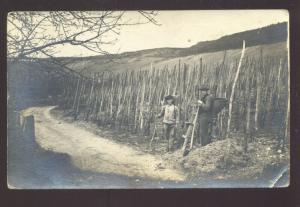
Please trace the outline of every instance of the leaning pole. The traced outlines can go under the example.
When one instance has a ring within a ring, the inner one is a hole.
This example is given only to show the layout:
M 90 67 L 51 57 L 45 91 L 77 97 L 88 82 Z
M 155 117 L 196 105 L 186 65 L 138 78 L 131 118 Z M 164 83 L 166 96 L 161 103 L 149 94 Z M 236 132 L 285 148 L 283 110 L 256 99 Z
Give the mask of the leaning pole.
M 245 49 L 245 40 L 243 40 L 243 43 L 241 55 L 238 66 L 235 76 L 234 81 L 232 87 L 231 93 L 229 101 L 229 105 L 228 120 L 227 124 L 226 137 L 228 140 L 228 145 L 229 143 L 230 144 L 229 139 L 231 123 L 232 113 L 232 108 L 233 102 L 235 91 L 237 81 L 240 73 L 240 69 L 242 64 L 242 61 L 244 57 Z M 228 150 L 228 153 L 230 150 L 230 145 L 229 144 Z

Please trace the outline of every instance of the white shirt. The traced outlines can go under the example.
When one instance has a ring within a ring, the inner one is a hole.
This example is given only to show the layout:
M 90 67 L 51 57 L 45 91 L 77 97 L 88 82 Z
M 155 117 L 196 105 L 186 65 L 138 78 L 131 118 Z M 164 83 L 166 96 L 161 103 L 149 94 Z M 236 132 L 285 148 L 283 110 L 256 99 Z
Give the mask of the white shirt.
M 178 116 L 179 112 L 178 111 L 178 107 L 174 105 L 164 105 L 162 109 L 164 114 L 163 123 L 171 124 L 175 124 L 178 120 Z

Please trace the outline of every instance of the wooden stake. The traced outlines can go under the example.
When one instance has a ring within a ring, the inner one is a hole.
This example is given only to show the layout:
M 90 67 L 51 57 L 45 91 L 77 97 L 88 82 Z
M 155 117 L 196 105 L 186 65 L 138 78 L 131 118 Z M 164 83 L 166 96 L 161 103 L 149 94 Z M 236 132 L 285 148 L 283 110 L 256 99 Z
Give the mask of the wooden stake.
M 232 86 L 231 95 L 229 101 L 229 114 L 227 126 L 227 139 L 229 136 L 231 124 L 232 110 L 233 101 L 235 92 L 236 85 L 239 75 L 241 66 L 245 51 L 245 40 L 243 40 L 243 45 L 241 55 L 238 66 L 235 76 L 234 81 Z

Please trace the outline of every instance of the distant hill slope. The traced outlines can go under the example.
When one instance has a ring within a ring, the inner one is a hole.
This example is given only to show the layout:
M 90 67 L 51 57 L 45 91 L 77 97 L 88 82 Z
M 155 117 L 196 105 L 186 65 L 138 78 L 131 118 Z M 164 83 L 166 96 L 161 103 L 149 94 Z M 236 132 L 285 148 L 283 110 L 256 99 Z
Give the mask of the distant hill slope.
M 223 50 L 236 49 L 241 47 L 241 43 L 244 39 L 246 41 L 247 47 L 266 44 L 271 44 L 281 42 L 287 40 L 287 24 L 286 22 L 280 23 L 261 28 L 242 32 L 233 34 L 232 35 L 224 36 L 217 40 L 200 42 L 192 47 L 186 49 L 181 52 L 181 56 L 201 53 L 208 52 L 213 52 Z
M 81 73 L 86 76 L 89 76 L 94 73 L 105 71 L 119 72 L 129 70 L 150 69 L 151 62 L 153 67 L 158 68 L 162 68 L 166 66 L 169 68 L 173 68 L 178 62 L 180 58 L 181 64 L 185 63 L 191 65 L 198 64 L 201 57 L 204 64 L 214 64 L 219 63 L 222 61 L 224 54 L 224 50 L 215 52 L 203 53 L 186 56 L 170 58 L 152 57 L 148 57 L 142 56 L 121 58 L 113 62 L 101 59 L 74 61 L 68 64 L 69 67 Z M 263 49 L 263 56 L 279 56 L 283 57 L 287 55 L 287 41 L 278 43 L 248 47 L 247 46 L 245 56 L 247 57 L 258 58 L 260 54 L 260 49 Z M 234 60 L 238 59 L 240 55 L 241 49 L 233 49 L 231 50 L 227 50 L 226 55 L 226 61 Z
M 203 53 L 186 56 L 183 57 L 173 58 L 158 62 L 153 67 L 160 68 L 167 66 L 170 68 L 174 68 L 175 65 L 178 65 L 179 59 L 183 63 L 190 65 L 191 67 L 195 64 L 199 64 L 200 58 L 202 59 L 202 63 L 209 65 L 220 64 L 223 60 L 224 54 L 224 50 L 219 51 L 208 53 Z M 245 53 L 245 57 L 260 59 L 260 51 L 262 48 L 263 56 L 283 57 L 287 57 L 287 41 L 278 43 L 262 45 L 247 47 Z M 226 50 L 226 61 L 229 62 L 236 61 L 240 58 L 241 52 L 241 44 L 239 49 Z M 148 67 L 149 69 L 149 65 L 144 68 Z
M 277 56 L 286 54 L 287 50 L 287 23 L 284 22 L 257 29 L 242 32 L 222 37 L 216 40 L 200 42 L 188 48 L 157 48 L 109 55 L 82 57 L 65 57 L 57 58 L 63 61 L 69 68 L 86 76 L 89 76 L 94 73 L 105 71 L 119 71 L 145 69 L 150 68 L 150 63 L 154 67 L 158 68 L 165 67 L 167 64 L 169 68 L 172 68 L 174 64 L 178 64 L 179 58 L 182 63 L 193 64 L 201 59 L 202 57 L 203 63 L 215 63 L 221 61 L 225 50 L 227 51 L 227 58 L 238 58 L 240 53 L 240 49 L 242 45 L 242 40 L 245 40 L 247 49 L 246 56 L 254 56 L 259 53 L 261 47 L 264 51 L 265 55 Z M 34 68 L 42 67 L 38 63 Z M 49 67 L 58 67 L 54 65 L 49 65 Z M 21 63 L 26 65 L 28 63 Z
M 156 67 L 175 61 L 177 61 L 179 57 L 183 60 L 196 59 L 203 56 L 203 61 L 207 61 L 211 60 L 215 61 L 220 60 L 219 54 L 225 50 L 231 50 L 227 52 L 234 58 L 234 54 L 239 52 L 239 48 L 241 48 L 242 40 L 245 40 L 247 48 L 252 48 L 249 52 L 249 54 L 254 54 L 258 46 L 262 46 L 269 54 L 274 55 L 280 53 L 285 53 L 287 50 L 286 44 L 287 36 L 287 23 L 284 22 L 257 29 L 242 32 L 222 37 L 216 40 L 200 42 L 195 45 L 188 48 L 159 48 L 130 52 L 107 56 L 96 56 L 77 58 L 62 58 L 69 62 L 68 66 L 74 70 L 88 76 L 92 73 L 106 71 L 111 71 L 134 70 L 148 67 L 151 63 Z

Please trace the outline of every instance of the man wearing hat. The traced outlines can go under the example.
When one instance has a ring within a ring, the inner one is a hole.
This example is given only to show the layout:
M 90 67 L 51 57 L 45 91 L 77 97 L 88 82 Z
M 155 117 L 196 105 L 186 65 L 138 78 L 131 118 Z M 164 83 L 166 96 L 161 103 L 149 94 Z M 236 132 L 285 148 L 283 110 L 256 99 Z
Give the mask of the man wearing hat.
M 174 150 L 174 143 L 175 129 L 179 121 L 179 111 L 177 105 L 176 107 L 174 103 L 175 101 L 175 97 L 171 95 L 169 95 L 165 97 L 165 103 L 167 103 L 163 106 L 161 111 L 159 115 L 157 115 L 157 118 L 159 118 L 163 117 L 163 121 L 165 136 L 166 140 L 168 140 L 167 151 L 168 152 Z
M 206 86 L 201 86 L 199 89 L 199 96 L 200 100 L 198 100 L 199 109 L 198 116 L 198 143 L 204 146 L 210 143 L 211 141 L 212 120 L 213 116 L 212 115 L 212 110 L 214 97 L 209 93 L 209 88 Z

